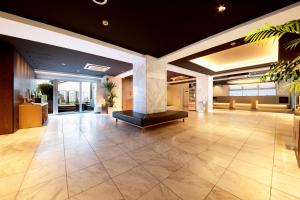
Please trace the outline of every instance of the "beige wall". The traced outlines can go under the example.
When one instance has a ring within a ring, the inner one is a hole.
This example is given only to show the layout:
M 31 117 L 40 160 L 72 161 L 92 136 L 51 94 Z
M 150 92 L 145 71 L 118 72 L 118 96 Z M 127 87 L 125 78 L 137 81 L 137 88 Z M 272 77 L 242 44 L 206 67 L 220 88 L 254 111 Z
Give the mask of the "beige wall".
M 181 107 L 188 106 L 188 100 L 186 101 L 184 101 L 184 99 L 188 99 L 189 95 L 188 90 L 189 92 L 189 84 L 187 83 L 184 84 L 168 85 L 167 90 L 167 105 L 170 106 L 174 106 Z
M 133 95 L 133 82 L 132 77 L 122 78 L 122 109 L 125 110 L 132 110 L 132 106 L 133 98 L 132 93 Z
M 214 97 L 221 96 L 229 96 L 229 86 L 227 85 L 217 85 L 213 87 L 213 95 Z
M 117 87 L 114 89 L 114 93 L 115 91 L 117 97 L 115 99 L 115 104 L 113 110 L 122 110 L 122 79 L 120 78 L 111 77 L 105 76 L 101 82 L 97 82 L 97 91 L 96 98 L 97 106 L 102 106 L 100 105 L 105 104 L 105 90 L 102 84 L 108 80 L 109 80 L 115 83 Z

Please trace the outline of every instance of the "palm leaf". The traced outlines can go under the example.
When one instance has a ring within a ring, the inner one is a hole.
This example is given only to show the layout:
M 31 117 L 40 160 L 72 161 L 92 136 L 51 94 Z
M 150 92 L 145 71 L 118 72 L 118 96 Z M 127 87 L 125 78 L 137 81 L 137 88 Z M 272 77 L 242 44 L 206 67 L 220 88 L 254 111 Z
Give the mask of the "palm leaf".
M 291 50 L 296 48 L 300 43 L 300 38 L 297 38 L 293 40 L 288 42 L 288 43 L 285 44 L 285 47 L 288 51 L 288 49 L 292 49 Z
M 245 37 L 245 41 L 247 42 L 254 43 L 259 43 L 264 42 L 269 39 L 274 38 L 274 40 L 279 39 L 285 34 L 287 33 L 294 34 L 300 34 L 300 20 L 294 20 L 282 25 L 273 26 L 269 24 L 267 24 L 263 27 L 259 29 L 252 31 Z

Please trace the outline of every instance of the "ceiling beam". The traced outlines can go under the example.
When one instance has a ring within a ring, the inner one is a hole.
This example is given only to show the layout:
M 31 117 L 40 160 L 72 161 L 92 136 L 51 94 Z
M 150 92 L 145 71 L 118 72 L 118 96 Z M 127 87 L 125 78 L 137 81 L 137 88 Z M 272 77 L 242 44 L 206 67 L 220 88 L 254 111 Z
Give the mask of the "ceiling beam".
M 9 36 L 33 41 L 43 43 L 60 47 L 74 50 L 99 56 L 105 57 L 130 63 L 141 62 L 145 60 L 144 55 L 135 52 L 127 49 L 123 48 L 98 40 L 79 34 L 59 28 L 49 25 L 14 15 L 0 11 L 0 27 L 4 27 L 0 29 L 0 34 Z

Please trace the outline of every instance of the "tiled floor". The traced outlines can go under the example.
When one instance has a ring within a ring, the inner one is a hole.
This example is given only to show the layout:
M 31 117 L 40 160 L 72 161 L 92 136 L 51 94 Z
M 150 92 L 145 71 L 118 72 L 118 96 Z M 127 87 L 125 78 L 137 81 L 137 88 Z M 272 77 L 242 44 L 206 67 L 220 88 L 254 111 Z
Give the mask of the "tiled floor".
M 191 112 L 189 118 L 184 123 L 178 122 L 148 130 L 143 133 L 138 129 L 121 122 L 116 126 L 114 121 L 110 116 L 90 114 L 52 116 L 47 126 L 40 128 L 21 130 L 14 134 L 0 136 L 0 200 L 9 200 L 13 199 L 24 200 L 30 199 L 39 200 L 62 200 L 66 199 L 75 200 L 132 200 L 136 199 L 145 200 L 173 200 L 230 199 L 234 200 L 241 199 L 270 199 L 275 200 L 296 199 L 300 198 L 300 169 L 298 168 L 294 152 L 287 149 L 285 145 L 291 143 L 293 116 L 289 114 L 268 113 L 241 111 L 216 110 L 211 114 L 201 115 Z

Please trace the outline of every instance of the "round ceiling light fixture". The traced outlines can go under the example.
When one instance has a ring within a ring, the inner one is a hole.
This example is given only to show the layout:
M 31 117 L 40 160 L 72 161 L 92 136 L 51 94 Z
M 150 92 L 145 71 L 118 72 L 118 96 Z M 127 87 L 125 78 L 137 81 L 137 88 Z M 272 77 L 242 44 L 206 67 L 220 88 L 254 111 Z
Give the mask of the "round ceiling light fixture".
M 217 11 L 221 13 L 224 12 L 226 9 L 225 5 L 219 5 L 217 9 L 219 10 Z
M 102 20 L 102 25 L 105 26 L 109 26 L 109 24 L 108 20 Z
M 109 0 L 101 0 L 103 1 L 96 0 L 92 0 L 93 2 L 99 5 L 103 5 L 107 4 L 107 1 Z

